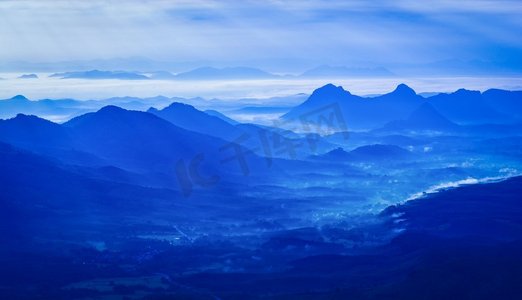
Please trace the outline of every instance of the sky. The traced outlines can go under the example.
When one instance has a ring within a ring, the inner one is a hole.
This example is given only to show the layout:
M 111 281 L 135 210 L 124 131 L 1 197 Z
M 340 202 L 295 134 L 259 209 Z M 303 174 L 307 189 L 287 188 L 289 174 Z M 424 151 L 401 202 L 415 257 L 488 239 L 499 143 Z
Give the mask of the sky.
M 415 0 L 379 1 L 323 1 L 317 0 L 273 1 L 97 1 L 30 0 L 0 1 L 0 62 L 24 61 L 38 63 L 124 59 L 135 59 L 176 62 L 190 62 L 196 65 L 233 66 L 238 65 L 255 66 L 269 70 L 294 71 L 324 64 L 366 67 L 383 66 L 393 69 L 407 68 L 411 65 L 422 66 L 452 64 L 463 61 L 484 68 L 498 67 L 522 72 L 522 1 L 421 1 Z

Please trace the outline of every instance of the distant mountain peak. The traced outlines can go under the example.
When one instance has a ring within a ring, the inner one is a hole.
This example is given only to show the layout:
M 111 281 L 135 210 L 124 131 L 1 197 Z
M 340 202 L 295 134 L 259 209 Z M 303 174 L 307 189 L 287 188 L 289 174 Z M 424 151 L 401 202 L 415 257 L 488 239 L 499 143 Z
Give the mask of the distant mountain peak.
M 65 72 L 61 73 L 55 73 L 48 76 L 51 77 L 55 77 L 63 79 L 117 79 L 130 80 L 145 79 L 149 79 L 149 77 L 139 73 L 123 71 L 103 71 L 95 69 L 94 70 L 82 71 Z
M 329 83 L 319 88 L 318 87 L 318 91 L 320 89 L 340 89 L 344 90 L 342 86 L 337 86 L 331 83 Z
M 112 113 L 125 111 L 126 110 L 122 108 L 114 105 L 107 105 L 98 110 L 98 113 Z
M 188 117 L 188 114 L 204 114 L 193 106 L 192 105 L 180 102 L 172 102 L 171 104 L 160 110 L 154 108 L 150 108 L 147 112 L 155 114 L 165 115 L 163 114 L 168 113 L 173 113 L 184 114 Z
M 24 74 L 18 77 L 20 79 L 38 79 L 38 76 L 35 74 Z
M 417 95 L 415 91 L 407 85 L 403 83 L 402 83 L 398 85 L 392 93 L 393 94 L 408 96 L 413 96 Z
M 473 95 L 477 96 L 481 95 L 480 91 L 473 90 L 469 90 L 462 88 L 454 92 L 454 94 L 459 95 Z
M 61 125 L 68 127 L 80 127 L 99 126 L 110 127 L 115 130 L 120 130 L 124 132 L 129 130 L 124 128 L 131 124 L 132 126 L 141 127 L 137 124 L 145 124 L 142 126 L 148 126 L 149 123 L 158 125 L 160 128 L 164 128 L 164 125 L 158 123 L 168 123 L 153 114 L 147 112 L 135 110 L 129 110 L 113 105 L 107 105 L 95 112 L 91 112 L 75 117 Z
M 29 101 L 29 99 L 22 95 L 17 95 L 11 98 L 10 99 L 10 100 L 21 101 Z
M 336 148 L 328 152 L 327 155 L 335 155 L 333 156 L 344 155 L 348 153 L 341 147 L 337 147 L 339 148 Z
M 41 125 L 44 124 L 51 124 L 54 126 L 60 126 L 48 120 L 41 118 L 37 116 L 28 114 L 18 113 L 14 118 L 8 119 L 8 121 L 20 123 L 25 124 Z
M 325 153 L 321 155 L 316 156 L 312 156 L 313 159 L 318 159 L 325 160 L 323 159 L 330 160 L 344 160 L 350 158 L 350 157 L 349 153 L 345 151 L 342 147 L 338 147 Z
M 329 96 L 344 94 L 349 94 L 351 93 L 345 90 L 344 90 L 342 86 L 336 86 L 331 83 L 329 83 L 315 90 L 312 94 L 312 96 L 324 95 Z
M 21 113 L 19 113 L 13 118 L 12 119 L 16 120 L 33 119 L 37 119 L 39 118 L 33 115 L 29 115 Z
M 214 136 L 226 140 L 232 140 L 241 135 L 241 131 L 229 123 L 218 117 L 211 115 L 199 110 L 191 105 L 179 102 L 173 102 L 168 106 L 160 110 L 149 110 L 148 112 L 181 128 L 202 134 Z
M 179 102 L 173 102 L 168 106 L 164 108 L 164 110 L 181 109 L 188 109 L 195 110 L 195 108 L 191 105 Z

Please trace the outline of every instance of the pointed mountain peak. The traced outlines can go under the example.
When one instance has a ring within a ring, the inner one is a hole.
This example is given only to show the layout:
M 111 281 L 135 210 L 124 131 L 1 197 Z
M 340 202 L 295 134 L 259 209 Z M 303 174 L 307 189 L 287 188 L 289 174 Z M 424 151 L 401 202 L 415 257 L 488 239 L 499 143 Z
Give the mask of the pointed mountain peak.
M 343 147 L 338 147 L 330 151 L 327 152 L 329 153 L 346 153 L 346 151 L 344 151 Z
M 14 120 L 19 120 L 30 119 L 37 118 L 33 115 L 27 115 L 22 113 L 18 113 L 14 118 L 11 119 Z
M 344 90 L 342 86 L 336 86 L 333 84 L 329 83 L 315 90 L 312 94 L 312 96 L 319 96 L 317 95 L 324 96 L 333 96 L 350 94 L 348 91 Z
M 188 104 L 183 103 L 179 102 L 173 102 L 168 106 L 163 109 L 164 110 L 185 110 L 189 109 L 192 110 L 196 110 L 194 107 Z
M 410 87 L 403 83 L 400 83 L 392 93 L 393 94 L 395 94 L 403 96 L 412 96 L 416 95 L 416 92 L 411 88 Z
M 339 148 L 336 148 L 328 152 L 327 155 L 343 155 L 348 153 L 341 147 L 337 147 Z
M 153 114 L 147 112 L 134 110 L 127 110 L 114 105 L 107 105 L 95 112 L 90 112 L 76 117 L 62 124 L 69 127 L 98 125 L 107 126 L 119 126 L 122 124 L 126 124 L 140 122 L 146 122 L 154 119 L 163 121 Z
M 10 99 L 10 100 L 19 101 L 29 101 L 29 99 L 22 95 L 17 95 L 11 98 Z
M 100 109 L 99 109 L 97 113 L 114 113 L 119 112 L 126 111 L 126 110 L 120 107 L 113 105 L 108 105 L 106 106 L 105 106 Z
M 20 113 L 19 112 L 16 116 L 7 120 L 9 121 L 22 124 L 52 124 L 58 126 L 58 125 L 48 120 L 39 117 L 34 115 L 31 115 Z
M 469 96 L 474 95 L 472 96 L 477 96 L 481 95 L 480 91 L 473 90 L 469 90 L 462 88 L 453 93 L 453 94 L 458 95 L 465 96 Z
M 148 107 L 150 108 L 146 110 L 146 112 L 150 113 L 154 113 L 153 114 L 158 112 L 159 110 L 157 108 L 153 107 Z
M 345 151 L 342 147 L 339 147 L 320 155 L 314 156 L 313 157 L 314 159 L 318 159 L 325 160 L 323 159 L 330 160 L 344 160 L 349 158 L 349 153 Z

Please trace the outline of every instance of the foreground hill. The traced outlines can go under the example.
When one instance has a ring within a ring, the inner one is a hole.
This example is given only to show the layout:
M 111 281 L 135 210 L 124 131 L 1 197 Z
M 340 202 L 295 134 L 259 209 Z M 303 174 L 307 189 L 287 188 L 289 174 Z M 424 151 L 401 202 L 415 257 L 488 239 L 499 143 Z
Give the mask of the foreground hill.
M 17 242 L 25 243 L 34 238 L 61 238 L 65 237 L 72 242 L 81 231 L 86 229 L 93 233 L 100 234 L 111 226 L 129 216 L 140 212 L 144 215 L 152 212 L 154 207 L 163 203 L 177 204 L 174 200 L 182 197 L 176 191 L 170 190 L 145 188 L 140 186 L 92 178 L 84 175 L 79 168 L 58 163 L 54 160 L 0 142 L 0 170 L 0 186 L 2 193 L 0 200 L 0 239 L 4 245 L 3 249 L 12 249 Z
M 446 238 L 469 238 L 488 244 L 522 240 L 522 201 L 519 196 L 522 191 L 522 177 L 517 177 L 495 183 L 471 185 L 449 190 L 408 202 L 403 205 L 394 206 L 387 209 L 383 214 L 398 216 L 402 221 L 396 226 L 412 232 L 423 232 Z
M 388 229 L 397 232 L 394 238 L 386 244 L 369 249 L 357 249 L 357 254 L 341 254 L 331 246 L 330 254 L 312 255 L 291 261 L 284 271 L 269 274 L 257 273 L 204 273 L 175 277 L 181 282 L 197 289 L 208 290 L 223 297 L 261 297 L 269 299 L 362 299 L 459 299 L 518 299 L 522 289 L 519 283 L 522 279 L 522 259 L 519 254 L 522 249 L 522 213 L 519 196 L 522 191 L 522 177 L 516 177 L 502 182 L 462 187 L 438 193 L 431 196 L 388 208 L 381 215 L 386 222 Z M 295 248 L 313 249 L 325 241 L 309 230 L 286 232 L 287 237 L 285 241 Z M 360 228 L 344 231 L 330 229 L 334 232 L 342 232 L 346 238 L 355 240 L 359 237 L 377 234 L 378 230 L 371 226 L 364 229 Z M 323 237 L 329 231 L 323 230 Z

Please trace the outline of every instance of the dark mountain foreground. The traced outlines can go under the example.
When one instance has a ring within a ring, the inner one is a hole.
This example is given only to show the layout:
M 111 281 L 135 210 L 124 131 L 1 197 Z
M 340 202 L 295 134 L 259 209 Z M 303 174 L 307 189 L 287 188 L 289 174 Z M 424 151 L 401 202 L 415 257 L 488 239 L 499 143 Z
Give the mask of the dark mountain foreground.
M 330 225 L 314 228 L 284 229 L 268 222 L 256 225 L 266 229 L 254 235 L 230 236 L 218 231 L 204 237 L 195 237 L 185 222 L 199 218 L 202 203 L 185 203 L 173 192 L 87 178 L 80 172 L 64 169 L 39 156 L 1 144 L 3 177 L 0 182 L 2 189 L 1 247 L 0 295 L 5 299 L 334 299 L 518 299 L 522 292 L 522 209 L 520 203 L 522 176 L 500 182 L 465 186 L 437 193 L 385 209 L 374 222 L 352 228 Z M 161 224 L 153 220 L 168 220 L 169 215 L 177 220 L 174 225 Z M 30 180 L 35 181 L 28 190 L 22 187 Z M 60 197 L 54 193 L 59 187 Z

